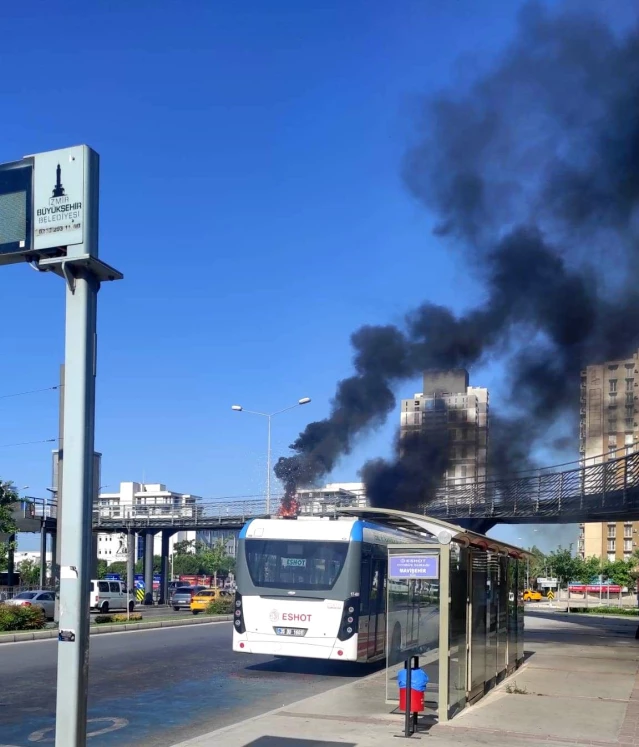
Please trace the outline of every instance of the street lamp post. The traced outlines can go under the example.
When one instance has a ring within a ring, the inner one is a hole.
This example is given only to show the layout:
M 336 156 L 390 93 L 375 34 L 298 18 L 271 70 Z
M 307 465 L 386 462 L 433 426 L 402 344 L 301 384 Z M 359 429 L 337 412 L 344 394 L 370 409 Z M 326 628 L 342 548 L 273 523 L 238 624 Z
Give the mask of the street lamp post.
M 257 411 L 248 410 L 239 405 L 232 405 L 231 410 L 238 412 L 243 412 L 262 416 L 267 418 L 267 471 L 266 494 L 266 513 L 270 515 L 271 491 L 270 487 L 271 481 L 271 419 L 275 416 L 287 411 L 291 410 L 299 406 L 307 404 L 311 402 L 311 397 L 303 397 L 295 404 L 272 413 L 265 413 Z

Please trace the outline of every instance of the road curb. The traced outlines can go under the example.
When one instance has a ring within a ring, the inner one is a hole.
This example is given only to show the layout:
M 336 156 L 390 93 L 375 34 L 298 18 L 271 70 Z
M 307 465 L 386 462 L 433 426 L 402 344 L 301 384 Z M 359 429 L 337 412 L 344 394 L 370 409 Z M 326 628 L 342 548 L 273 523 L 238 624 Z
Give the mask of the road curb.
M 154 621 L 124 624 L 106 625 L 91 625 L 90 630 L 90 635 L 98 635 L 119 632 L 131 632 L 148 630 L 207 624 L 232 621 L 233 615 L 213 615 L 200 618 L 191 618 L 162 621 Z M 0 634 L 0 645 L 7 643 L 14 643 L 38 640 L 57 639 L 59 631 L 55 630 L 44 630 L 17 632 L 13 634 Z
M 568 611 L 566 608 L 553 608 L 552 610 L 555 614 L 573 617 L 579 617 L 601 619 L 626 620 L 639 623 L 639 615 L 608 614 L 604 614 L 596 612 L 589 613 Z

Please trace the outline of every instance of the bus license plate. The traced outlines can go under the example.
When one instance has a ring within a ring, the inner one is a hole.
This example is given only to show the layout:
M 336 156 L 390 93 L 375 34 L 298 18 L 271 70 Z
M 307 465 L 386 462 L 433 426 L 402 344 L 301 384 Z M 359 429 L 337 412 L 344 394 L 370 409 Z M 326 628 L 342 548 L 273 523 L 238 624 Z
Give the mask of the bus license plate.
M 275 631 L 277 635 L 286 636 L 293 636 L 302 637 L 306 635 L 307 629 L 293 628 L 276 627 Z

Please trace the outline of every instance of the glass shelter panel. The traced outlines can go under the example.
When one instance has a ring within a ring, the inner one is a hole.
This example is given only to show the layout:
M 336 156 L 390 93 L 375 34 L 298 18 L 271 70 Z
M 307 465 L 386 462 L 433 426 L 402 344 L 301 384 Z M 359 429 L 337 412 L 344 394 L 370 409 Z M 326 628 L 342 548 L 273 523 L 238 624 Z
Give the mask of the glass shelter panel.
M 488 687 L 492 686 L 497 675 L 498 635 L 498 613 L 499 591 L 499 556 L 494 553 L 487 553 L 487 614 L 486 625 L 487 633 L 486 656 L 486 672 L 485 677 Z
M 465 707 L 467 682 L 467 645 L 468 581 L 469 570 L 468 566 L 469 550 L 456 544 L 452 544 L 450 550 L 450 594 L 449 623 L 449 692 L 448 703 L 449 717 Z
M 387 659 L 386 697 L 388 702 L 398 702 L 397 674 L 410 656 L 420 656 L 420 665 L 428 675 L 429 683 L 426 693 L 426 699 L 432 707 L 437 705 L 439 672 L 438 663 L 440 603 L 440 558 L 438 548 L 404 546 L 400 548 L 389 548 L 388 563 L 386 645 Z
M 509 673 L 516 668 L 517 658 L 518 624 L 517 611 L 518 607 L 517 600 L 518 591 L 517 576 L 517 561 L 509 557 L 507 561 L 508 597 L 508 638 L 507 669 Z
M 476 695 L 483 694 L 486 677 L 487 623 L 488 606 L 487 601 L 487 552 L 472 549 L 471 554 L 471 607 L 472 613 L 471 620 L 469 690 L 471 701 Z
M 526 569 L 528 561 L 519 559 L 517 562 L 517 576 L 518 576 L 517 591 L 517 664 L 522 663 L 524 658 L 524 611 L 523 592 L 527 578 L 526 573 Z
M 498 611 L 497 626 L 497 676 L 499 681 L 503 677 L 507 668 L 508 644 L 508 595 L 509 591 L 507 570 L 508 566 L 508 557 L 500 556 L 499 561 Z

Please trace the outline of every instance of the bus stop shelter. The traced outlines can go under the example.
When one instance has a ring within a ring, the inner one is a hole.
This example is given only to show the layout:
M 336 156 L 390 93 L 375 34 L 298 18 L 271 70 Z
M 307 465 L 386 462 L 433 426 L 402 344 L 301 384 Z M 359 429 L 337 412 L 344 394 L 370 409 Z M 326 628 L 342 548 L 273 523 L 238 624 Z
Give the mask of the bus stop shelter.
M 386 605 L 387 657 L 386 700 L 390 704 L 399 703 L 397 673 L 409 659 L 416 656 L 429 678 L 426 701 L 436 712 L 440 722 L 447 721 L 468 705 L 478 700 L 498 683 L 517 669 L 524 662 L 524 616 L 523 595 L 528 554 L 522 549 L 428 516 L 395 510 L 370 508 L 337 508 L 338 514 L 353 515 L 395 528 L 419 533 L 424 540 L 388 546 L 388 571 L 386 580 Z

